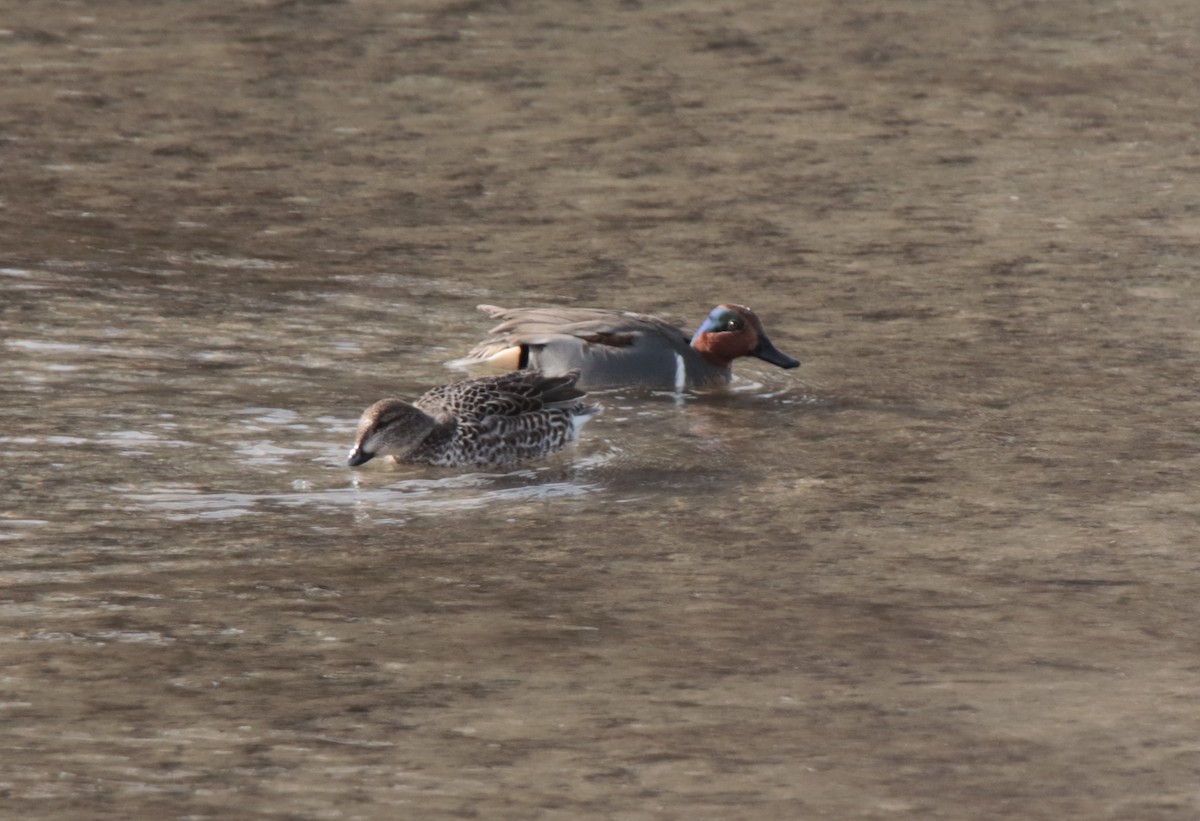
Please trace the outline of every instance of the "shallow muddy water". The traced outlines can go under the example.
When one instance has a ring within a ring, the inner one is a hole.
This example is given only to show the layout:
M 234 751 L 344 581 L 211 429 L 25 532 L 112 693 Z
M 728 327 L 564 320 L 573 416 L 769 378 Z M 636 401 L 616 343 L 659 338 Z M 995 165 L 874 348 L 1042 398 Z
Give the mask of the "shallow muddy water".
M 1197 359 L 1200 348 L 1200 99 L 1194 91 L 1199 28 L 1192 2 L 729 3 L 41 2 L 9 4 L 0 29 L 0 488 L 0 790 L 6 815 L 23 818 L 1194 819 L 1200 811 L 1200 478 Z M 458 375 L 444 368 L 489 328 L 476 303 L 606 305 L 663 314 L 689 329 L 722 300 L 754 305 L 778 347 L 804 361 L 796 372 L 740 361 L 731 391 L 706 396 L 600 391 L 605 412 L 566 453 L 504 472 L 343 465 L 359 411 L 383 395 L 411 396 Z

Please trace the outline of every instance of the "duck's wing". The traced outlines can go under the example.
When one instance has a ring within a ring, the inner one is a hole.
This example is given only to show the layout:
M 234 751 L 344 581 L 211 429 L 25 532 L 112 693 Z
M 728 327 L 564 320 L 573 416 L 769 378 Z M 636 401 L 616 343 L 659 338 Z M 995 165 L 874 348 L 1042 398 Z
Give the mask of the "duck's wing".
M 621 348 L 634 346 L 646 338 L 655 338 L 666 344 L 688 347 L 690 339 L 681 329 L 655 316 L 609 309 L 562 307 L 516 308 L 511 309 L 481 304 L 478 309 L 501 322 L 489 331 L 489 337 L 477 349 L 492 343 L 501 342 L 511 345 L 526 344 L 539 344 L 548 338 L 568 336 L 590 344 Z
M 637 313 L 604 309 L 563 307 L 510 308 L 482 305 L 478 308 L 501 322 L 489 331 L 489 335 L 464 358 L 451 364 L 461 366 L 485 362 L 511 369 L 533 367 L 554 375 L 578 368 L 582 372 L 581 383 L 591 387 L 626 384 L 673 385 L 680 358 L 694 357 L 688 336 L 679 328 L 657 317 Z
M 547 376 L 536 370 L 523 370 L 485 378 L 466 380 L 437 387 L 421 396 L 414 405 L 440 421 L 456 420 L 464 425 L 491 417 L 516 417 L 571 403 L 585 394 L 574 386 L 579 375 L 577 371 L 555 376 Z

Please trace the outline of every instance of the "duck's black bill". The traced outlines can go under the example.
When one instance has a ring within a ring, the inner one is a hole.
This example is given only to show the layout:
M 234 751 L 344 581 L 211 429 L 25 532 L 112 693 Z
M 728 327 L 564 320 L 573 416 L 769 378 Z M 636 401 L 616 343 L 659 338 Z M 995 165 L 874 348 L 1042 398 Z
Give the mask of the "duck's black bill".
M 371 460 L 376 454 L 365 452 L 360 448 L 355 448 L 348 457 L 347 464 L 351 467 L 357 467 Z
M 801 365 L 800 361 L 783 353 L 776 348 L 765 335 L 760 335 L 758 344 L 755 349 L 751 351 L 750 355 L 785 369 L 795 368 Z

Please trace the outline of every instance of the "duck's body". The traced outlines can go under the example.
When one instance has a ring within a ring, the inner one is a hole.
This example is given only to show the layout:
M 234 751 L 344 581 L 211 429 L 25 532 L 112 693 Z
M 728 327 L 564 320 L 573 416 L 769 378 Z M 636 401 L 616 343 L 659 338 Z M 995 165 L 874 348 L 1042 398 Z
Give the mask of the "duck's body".
M 348 463 L 356 467 L 377 456 L 390 456 L 395 462 L 453 467 L 470 466 L 502 466 L 547 455 L 573 442 L 581 425 L 601 410 L 598 404 L 582 401 L 583 393 L 575 388 L 577 372 L 548 377 L 533 369 L 491 377 L 465 380 L 434 388 L 410 404 L 397 399 L 382 399 L 363 412 Z
M 485 362 L 508 369 L 532 368 L 550 374 L 579 370 L 579 387 L 592 388 L 631 386 L 679 390 L 723 385 L 731 381 L 731 361 L 742 356 L 754 356 L 783 368 L 795 368 L 801 363 L 775 349 L 756 314 L 745 306 L 724 304 L 715 307 L 693 336 L 657 317 L 618 310 L 560 307 L 507 309 L 484 304 L 478 309 L 501 321 L 466 357 L 451 364 L 459 365 Z

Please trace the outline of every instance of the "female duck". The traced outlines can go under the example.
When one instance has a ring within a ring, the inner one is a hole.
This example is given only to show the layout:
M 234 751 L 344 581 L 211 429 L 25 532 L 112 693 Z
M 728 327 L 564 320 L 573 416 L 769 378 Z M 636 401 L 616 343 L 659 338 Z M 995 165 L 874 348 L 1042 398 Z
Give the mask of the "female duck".
M 775 349 L 756 314 L 746 306 L 723 304 L 715 307 L 690 339 L 684 331 L 657 317 L 615 310 L 561 307 L 507 309 L 484 304 L 478 308 L 501 322 L 464 358 L 449 364 L 459 366 L 485 362 L 510 370 L 535 368 L 551 374 L 579 370 L 579 386 L 589 388 L 632 386 L 679 390 L 722 385 L 730 382 L 732 360 L 750 355 L 786 369 L 797 367 L 801 362 Z
M 586 420 L 601 410 L 598 404 L 581 401 L 584 393 L 576 389 L 577 371 L 560 376 L 546 376 L 534 369 L 485 378 L 460 381 L 432 389 L 410 404 L 397 399 L 383 399 L 369 407 L 360 418 L 355 443 L 347 461 L 350 466 L 359 466 L 377 456 L 390 456 L 395 462 L 453 467 L 466 466 L 502 466 L 547 455 L 571 443 Z

